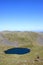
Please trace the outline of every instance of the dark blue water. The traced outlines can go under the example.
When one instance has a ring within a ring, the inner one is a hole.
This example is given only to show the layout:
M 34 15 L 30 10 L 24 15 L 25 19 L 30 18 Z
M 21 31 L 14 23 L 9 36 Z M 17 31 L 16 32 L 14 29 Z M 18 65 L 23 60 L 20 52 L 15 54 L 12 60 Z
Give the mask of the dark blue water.
M 5 52 L 5 54 L 25 54 L 30 52 L 30 49 L 26 48 L 13 48 L 9 49 L 3 52 Z

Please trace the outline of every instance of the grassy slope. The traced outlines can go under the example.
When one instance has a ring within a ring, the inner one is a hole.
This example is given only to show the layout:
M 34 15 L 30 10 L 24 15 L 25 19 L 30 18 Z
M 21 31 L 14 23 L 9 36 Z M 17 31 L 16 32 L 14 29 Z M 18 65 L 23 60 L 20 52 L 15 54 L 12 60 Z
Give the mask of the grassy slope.
M 8 33 L 3 36 L 8 39 L 10 41 L 16 41 L 20 44 L 19 45 L 23 46 L 24 45 L 25 46 L 26 45 L 27 46 L 31 46 L 32 47 L 35 42 L 36 44 L 36 40 L 39 35 L 37 33 L 31 32 L 16 32 L 12 33 Z M 22 45 L 22 44 L 23 44 L 23 45 Z
M 23 55 L 16 55 L 16 54 L 11 54 L 11 55 L 10 54 L 6 54 L 4 53 L 5 50 L 11 48 L 14 48 L 10 46 L 5 46 L 5 45 L 3 46 L 3 45 L 0 45 L 0 65 L 43 65 L 43 62 L 41 60 L 38 62 L 37 61 L 34 61 L 36 58 L 38 54 L 40 56 L 40 59 L 43 59 L 43 46 L 40 46 L 36 44 L 36 41 L 35 41 L 37 37 L 38 36 L 37 33 L 21 33 L 19 32 L 19 33 L 15 33 L 11 35 L 8 34 L 5 37 L 7 37 L 10 41 L 14 41 L 14 40 L 19 42 L 19 47 L 26 47 L 26 48 L 30 48 L 31 49 L 31 52 Z M 15 39 L 13 40 L 13 39 Z M 11 36 L 11 37 L 10 36 Z M 10 39 L 9 38 L 10 38 Z M 23 43 L 23 44 L 22 43 Z M 21 45 L 22 44 L 22 45 Z

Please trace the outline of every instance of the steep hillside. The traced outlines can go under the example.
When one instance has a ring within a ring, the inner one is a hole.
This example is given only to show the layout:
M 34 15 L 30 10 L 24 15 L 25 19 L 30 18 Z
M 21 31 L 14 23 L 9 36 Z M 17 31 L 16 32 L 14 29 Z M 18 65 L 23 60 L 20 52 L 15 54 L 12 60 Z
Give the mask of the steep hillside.
M 17 43 L 18 46 L 24 46 L 24 47 L 26 46 L 26 47 L 29 46 L 32 47 L 33 45 L 37 45 L 38 43 L 39 45 L 43 45 L 43 34 L 40 34 L 35 32 L 5 32 L 1 34 L 0 32 L 0 39 L 2 37 L 3 38 L 3 41 L 4 43 L 11 44 L 11 45 L 14 45 L 14 43 Z M 3 35 L 3 36 L 2 36 Z

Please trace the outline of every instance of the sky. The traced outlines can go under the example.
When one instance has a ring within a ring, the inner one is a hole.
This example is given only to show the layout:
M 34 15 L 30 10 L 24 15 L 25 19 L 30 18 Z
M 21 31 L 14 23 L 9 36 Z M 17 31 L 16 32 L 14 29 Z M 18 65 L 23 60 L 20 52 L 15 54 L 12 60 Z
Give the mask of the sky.
M 8 30 L 11 31 L 43 31 L 43 0 L 0 0 L 0 31 Z

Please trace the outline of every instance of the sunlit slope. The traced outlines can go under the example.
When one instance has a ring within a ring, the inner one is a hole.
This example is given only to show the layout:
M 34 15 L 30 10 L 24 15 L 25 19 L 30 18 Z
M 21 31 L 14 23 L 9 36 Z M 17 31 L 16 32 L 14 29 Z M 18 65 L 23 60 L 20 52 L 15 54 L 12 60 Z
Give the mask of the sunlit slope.
M 29 46 L 28 45 L 32 46 L 36 44 L 43 45 L 43 35 L 40 34 L 35 32 L 11 32 L 3 34 L 4 36 L 5 39 L 6 37 L 9 41 L 13 42 L 17 42 L 19 46 L 27 46 L 25 45 Z

